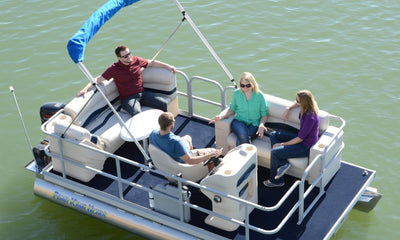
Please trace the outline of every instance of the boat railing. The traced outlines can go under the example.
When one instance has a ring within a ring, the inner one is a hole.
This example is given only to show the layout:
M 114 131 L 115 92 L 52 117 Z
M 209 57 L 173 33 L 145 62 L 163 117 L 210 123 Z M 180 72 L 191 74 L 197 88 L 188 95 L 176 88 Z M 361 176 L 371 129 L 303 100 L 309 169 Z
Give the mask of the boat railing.
M 312 184 L 305 189 L 307 176 L 312 168 L 319 162 L 323 162 L 327 150 L 333 146 L 328 145 L 323 152 L 314 158 L 304 172 L 301 180 L 295 181 L 288 191 L 284 195 L 274 206 L 263 206 L 216 190 L 169 174 L 140 163 L 130 159 L 89 146 L 83 145 L 76 141 L 62 137 L 56 134 L 46 132 L 45 124 L 42 124 L 42 131 L 49 135 L 58 139 L 61 153 L 57 155 L 46 149 L 46 154 L 53 158 L 57 158 L 61 160 L 62 164 L 62 178 L 66 179 L 67 175 L 64 167 L 66 162 L 75 166 L 94 172 L 112 180 L 117 181 L 118 189 L 118 196 L 113 196 L 127 203 L 127 206 L 132 206 L 133 203 L 124 198 L 124 193 L 123 184 L 145 191 L 154 195 L 160 194 L 182 206 L 187 206 L 198 211 L 235 223 L 245 228 L 246 234 L 246 239 L 249 239 L 249 230 L 268 235 L 277 233 L 295 213 L 298 209 L 298 225 L 304 219 L 319 199 L 324 193 L 324 187 L 321 180 L 325 170 L 322 163 L 319 175 Z M 214 193 L 224 198 L 232 200 L 245 207 L 245 220 L 235 219 L 212 211 L 203 207 L 193 204 L 186 200 L 181 196 L 177 199 L 156 191 L 151 188 L 127 180 L 122 178 L 121 167 L 121 162 L 137 167 L 142 171 L 149 171 L 174 180 L 178 183 L 179 188 L 185 185 Z M 186 78 L 188 93 L 179 93 L 188 97 L 188 101 L 189 113 L 193 114 L 193 101 L 196 100 L 211 104 L 218 107 L 225 108 L 225 91 L 218 82 L 210 79 L 199 77 L 194 77 L 190 80 L 185 74 L 181 74 Z M 116 175 L 111 174 L 71 160 L 64 158 L 62 147 L 62 140 L 89 150 L 104 154 L 106 157 L 115 159 Z M 251 225 L 249 217 L 252 208 L 260 211 L 267 212 L 278 211 L 287 200 L 296 190 L 297 188 L 299 192 L 299 198 L 293 205 L 293 206 L 284 217 L 275 229 L 264 229 L 259 226 Z M 221 95 L 221 103 L 217 103 L 194 95 L 191 85 L 194 80 L 199 80 L 211 83 L 219 88 Z M 319 184 L 320 182 L 319 193 L 313 200 L 305 210 L 305 199 L 310 196 L 311 191 Z M 340 131 L 334 135 L 335 140 L 339 138 L 339 134 L 343 129 L 345 124 L 344 120 L 339 117 L 331 115 L 331 117 L 337 119 L 341 122 Z M 184 217 L 183 208 L 180 208 L 180 222 L 184 222 Z M 105 194 L 98 189 L 100 195 Z M 129 207 L 123 210 L 129 211 Z
M 297 181 L 275 206 L 269 207 L 262 206 L 208 187 L 206 186 L 195 183 L 150 167 L 130 159 L 125 158 L 121 156 L 88 146 L 82 145 L 78 142 L 67 138 L 63 138 L 53 133 L 52 136 L 58 138 L 60 142 L 65 141 L 69 143 L 74 144 L 92 151 L 104 154 L 108 157 L 115 159 L 116 175 L 114 175 L 74 161 L 63 157 L 62 150 L 59 155 L 53 153 L 46 148 L 46 154 L 53 158 L 59 159 L 63 164 L 68 163 L 83 169 L 88 170 L 117 182 L 118 188 L 118 196 L 110 196 L 112 197 L 116 197 L 130 205 L 135 204 L 124 198 L 124 193 L 123 184 L 145 191 L 154 195 L 160 195 L 183 206 L 187 206 L 198 211 L 221 218 L 225 220 L 230 221 L 246 228 L 246 232 L 253 230 L 265 234 L 273 234 L 279 231 L 281 228 L 295 211 L 299 204 L 296 205 L 296 209 L 293 209 L 285 218 L 278 227 L 272 230 L 266 230 L 256 226 L 251 225 L 249 220 L 250 208 L 255 208 L 263 211 L 270 212 L 279 209 L 293 191 L 294 192 L 300 181 Z M 121 167 L 121 162 L 132 165 L 139 168 L 142 171 L 150 171 L 176 181 L 181 189 L 183 185 L 190 186 L 212 192 L 224 198 L 232 200 L 241 204 L 245 207 L 246 218 L 245 221 L 228 217 L 187 201 L 181 196 L 177 199 L 154 190 L 153 189 L 122 178 Z M 64 168 L 62 168 L 62 176 L 57 176 L 67 180 L 67 175 Z M 179 208 L 183 210 L 180 213 L 180 221 L 184 222 L 183 208 Z M 49 174 L 53 175 L 54 174 L 46 171 L 45 175 Z M 105 193 L 99 190 L 98 190 L 100 195 Z M 59 144 L 61 149 L 63 144 Z M 129 211 L 129 208 L 123 210 Z M 72 189 L 76 191 L 78 189 Z
M 231 196 L 227 197 L 243 203 L 246 207 L 246 221 L 239 224 L 246 228 L 246 232 L 250 229 L 265 234 L 273 234 L 279 231 L 294 213 L 298 208 L 298 223 L 299 225 L 312 209 L 325 192 L 325 187 L 327 183 L 322 183 L 322 178 L 325 171 L 335 160 L 342 152 L 344 147 L 343 144 L 339 149 L 325 166 L 324 162 L 326 154 L 334 145 L 339 139 L 339 137 L 343 132 L 345 125 L 345 121 L 343 118 L 330 114 L 329 115 L 330 119 L 339 121 L 340 125 L 335 133 L 331 138 L 332 139 L 328 145 L 324 149 L 323 153 L 316 156 L 310 162 L 310 163 L 303 173 L 301 180 L 296 181 L 276 205 L 272 207 L 265 207 Z M 229 86 L 223 90 L 222 86 L 217 81 L 203 77 L 195 76 L 190 79 L 184 74 L 187 84 L 187 94 L 181 93 L 180 94 L 188 97 L 189 114 L 193 116 L 193 100 L 197 100 L 217 106 L 218 106 L 223 110 L 226 106 L 226 92 L 234 88 L 233 86 Z M 248 208 L 251 207 L 264 211 L 274 211 L 281 207 L 282 205 L 295 190 L 298 186 L 299 190 L 299 199 L 293 207 L 277 227 L 271 230 L 265 230 L 252 226 L 248 224 Z M 193 92 L 192 84 L 194 80 L 199 80 L 213 84 L 218 86 L 221 96 L 221 103 L 218 103 L 196 96 Z M 319 174 L 307 189 L 305 190 L 306 180 L 312 168 L 314 168 L 318 162 L 322 163 L 320 165 Z M 305 208 L 305 200 L 318 185 L 319 192 L 306 209 Z M 212 212 L 211 214 L 224 219 L 228 220 L 232 218 L 223 217 L 218 214 Z M 208 190 L 217 194 L 222 194 L 214 190 Z
M 78 142 L 66 138 L 62 138 L 54 134 L 54 137 L 59 137 L 59 141 L 65 141 L 97 152 L 105 154 L 108 157 L 115 159 L 116 175 L 105 172 L 62 157 L 62 152 L 59 156 L 47 150 L 46 153 L 53 158 L 57 158 L 62 161 L 87 170 L 92 171 L 100 175 L 113 180 L 117 182 L 118 188 L 118 196 L 114 196 L 125 202 L 132 203 L 124 198 L 124 191 L 123 184 L 151 193 L 154 195 L 160 195 L 183 206 L 187 206 L 198 211 L 229 221 L 244 227 L 248 237 L 250 230 L 269 235 L 279 232 L 289 219 L 303 203 L 311 191 L 307 190 L 302 196 L 302 189 L 299 190 L 302 197 L 298 200 L 276 228 L 268 230 L 250 224 L 249 216 L 251 212 L 250 209 L 257 209 L 261 211 L 268 212 L 276 211 L 286 202 L 290 195 L 294 193 L 304 182 L 297 180 L 277 203 L 273 206 L 262 206 L 214 189 L 169 174 L 129 159 L 88 146 L 81 146 Z M 189 186 L 208 191 L 241 204 L 245 207 L 245 220 L 235 219 L 212 211 L 198 205 L 193 204 L 185 200 L 181 196 L 177 199 L 156 191 L 151 188 L 132 182 L 122 178 L 121 169 L 121 162 L 138 167 L 142 171 L 150 171 L 152 172 L 174 180 L 178 183 L 178 187 L 180 188 L 184 185 Z M 183 210 L 180 213 L 180 221 L 184 221 Z M 62 178 L 66 178 L 66 173 L 62 172 Z M 315 164 L 316 160 L 312 162 Z M 129 211 L 129 209 L 125 209 L 124 210 Z
M 330 119 L 338 120 L 340 124 L 338 131 L 333 135 L 332 139 L 328 145 L 324 149 L 323 154 L 318 154 L 315 158 L 310 161 L 310 163 L 305 170 L 302 176 L 301 181 L 299 187 L 299 200 L 300 204 L 299 209 L 298 224 L 300 224 L 317 202 L 325 193 L 325 184 L 323 184 L 322 179 L 325 169 L 329 168 L 329 167 L 342 152 L 345 146 L 340 146 L 340 148 L 325 166 L 321 163 L 323 163 L 328 152 L 339 139 L 339 137 L 343 131 L 346 124 L 345 120 L 343 118 L 329 114 Z M 321 162 L 318 176 L 311 184 L 305 192 L 305 186 L 307 177 L 311 170 L 318 162 Z M 310 204 L 308 208 L 304 210 L 304 200 L 311 191 L 316 187 L 319 182 L 319 193 Z
M 174 201 L 183 206 L 184 205 L 202 212 L 220 217 L 226 220 L 234 222 L 240 225 L 247 225 L 239 220 L 229 218 L 223 215 L 211 211 L 207 209 L 184 200 L 181 194 L 178 199 L 177 199 L 154 190 L 153 189 L 122 178 L 121 167 L 121 162 L 132 165 L 139 168 L 142 171 L 150 171 L 176 181 L 180 189 L 182 189 L 183 185 L 190 186 L 200 189 L 205 189 L 220 195 L 221 196 L 246 204 L 249 202 L 210 188 L 198 184 L 164 172 L 146 165 L 142 164 L 130 159 L 125 158 L 121 156 L 88 146 L 79 144 L 79 142 L 67 138 L 63 138 L 55 134 L 51 133 L 52 137 L 58 138 L 60 145 L 60 154 L 58 155 L 50 151 L 47 147 L 45 151 L 48 156 L 59 159 L 63 164 L 68 163 L 80 168 L 94 172 L 100 175 L 115 181 L 117 181 L 118 189 L 118 196 L 110 196 L 113 197 L 117 197 L 130 205 L 135 204 L 124 198 L 124 190 L 121 184 L 123 184 L 145 191 L 154 195 L 163 195 L 163 197 Z M 115 159 L 116 175 L 114 175 L 74 161 L 63 157 L 61 141 L 64 141 L 87 149 L 93 151 L 104 154 L 108 157 Z M 61 176 L 54 174 L 49 171 L 44 173 L 44 175 L 53 175 L 53 177 L 60 177 L 66 180 L 67 179 L 67 175 L 63 166 Z M 184 222 L 183 208 L 179 208 L 183 210 L 180 213 L 180 221 Z M 99 194 L 104 194 L 101 190 Z M 129 209 L 125 209 L 123 210 L 129 211 Z M 76 191 L 78 189 L 72 189 Z
M 177 74 L 181 75 L 185 81 L 186 85 L 186 92 L 178 91 L 178 94 L 187 98 L 187 107 L 188 107 L 187 111 L 189 115 L 189 116 L 193 116 L 202 117 L 195 114 L 194 113 L 194 102 L 195 100 L 214 106 L 219 107 L 221 111 L 225 109 L 227 105 L 226 102 L 226 92 L 231 89 L 235 89 L 235 87 L 233 86 L 228 86 L 224 88 L 222 86 L 218 81 L 204 77 L 200 76 L 194 76 L 190 78 L 183 72 L 178 70 Z M 193 83 L 196 81 L 201 81 L 215 86 L 218 88 L 220 96 L 220 102 L 213 101 L 193 94 Z
M 123 184 L 152 193 L 153 195 L 160 194 L 165 195 L 152 189 L 136 183 L 123 179 L 121 172 L 121 162 L 132 165 L 141 169 L 141 171 L 150 171 L 168 178 L 173 179 L 178 183 L 178 187 L 182 188 L 183 185 L 191 186 L 203 190 L 209 191 L 222 197 L 237 202 L 245 207 L 245 220 L 236 219 L 214 212 L 185 200 L 180 196 L 178 200 L 167 195 L 163 196 L 183 206 L 187 206 L 207 214 L 215 216 L 242 226 L 246 229 L 246 236 L 249 236 L 249 230 L 256 231 L 263 234 L 273 234 L 279 232 L 294 213 L 299 209 L 299 225 L 312 207 L 311 205 L 303 215 L 302 207 L 304 207 L 304 202 L 318 182 L 321 180 L 323 171 L 320 175 L 308 189 L 304 190 L 305 182 L 306 177 L 310 170 L 317 162 L 322 160 L 323 154 L 318 155 L 312 162 L 303 175 L 302 179 L 296 181 L 279 201 L 273 206 L 262 206 L 231 195 L 213 189 L 166 173 L 129 159 L 88 146 L 84 146 L 73 140 L 67 138 L 63 138 L 55 134 L 52 134 L 53 137 L 57 137 L 60 142 L 65 141 L 93 151 L 105 154 L 108 157 L 115 159 L 116 175 L 110 174 L 102 171 L 62 157 L 62 151 L 57 155 L 46 150 L 46 153 L 53 158 L 59 158 L 63 163 L 67 162 L 74 165 L 96 173 L 118 182 L 118 198 L 131 204 L 131 202 L 124 199 L 123 190 Z M 277 211 L 288 199 L 291 194 L 295 192 L 299 187 L 299 200 L 293 206 L 277 227 L 269 230 L 261 228 L 258 226 L 251 225 L 249 219 L 250 209 L 257 209 L 261 211 L 268 212 Z M 320 193 L 314 201 L 313 205 L 323 193 L 323 189 L 320 187 Z M 180 221 L 184 221 L 183 210 L 180 213 Z M 66 178 L 65 168 L 63 168 L 62 178 Z M 58 144 L 61 146 L 64 144 Z M 128 211 L 129 209 L 124 209 Z

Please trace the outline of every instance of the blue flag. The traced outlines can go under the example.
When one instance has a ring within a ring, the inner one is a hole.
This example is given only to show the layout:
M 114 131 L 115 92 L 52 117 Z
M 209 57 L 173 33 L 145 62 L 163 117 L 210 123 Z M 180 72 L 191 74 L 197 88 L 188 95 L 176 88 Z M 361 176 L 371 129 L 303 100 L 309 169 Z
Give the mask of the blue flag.
M 140 0 L 110 0 L 106 3 L 94 13 L 91 16 L 76 33 L 69 41 L 67 47 L 69 54 L 72 60 L 76 63 L 83 62 L 85 48 L 88 43 L 101 27 L 119 11 L 123 7 L 130 5 Z

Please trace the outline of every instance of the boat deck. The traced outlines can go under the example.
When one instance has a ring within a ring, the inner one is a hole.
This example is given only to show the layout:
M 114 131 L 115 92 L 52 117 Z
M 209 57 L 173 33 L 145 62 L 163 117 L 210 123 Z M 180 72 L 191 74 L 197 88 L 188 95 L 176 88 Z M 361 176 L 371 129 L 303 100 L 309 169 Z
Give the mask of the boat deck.
M 282 229 L 274 235 L 265 235 L 250 230 L 250 239 L 322 239 L 331 236 L 340 227 L 341 223 L 357 201 L 374 176 L 374 172 L 342 161 L 340 169 L 327 187 L 325 194 L 317 203 L 301 224 L 297 225 L 297 214 L 293 215 Z M 178 135 L 192 135 L 194 148 L 214 146 L 214 126 L 195 118 L 189 118 L 179 115 L 176 119 L 174 131 Z M 298 199 L 298 191 L 296 191 L 282 207 L 280 211 L 266 213 L 256 209 L 250 214 L 250 224 L 269 230 L 276 228 Z M 269 207 L 276 204 L 297 179 L 287 176 L 285 186 L 281 188 L 266 188 L 262 183 L 269 175 L 269 170 L 258 166 L 258 204 Z M 137 167 L 121 162 L 122 178 L 146 187 L 169 182 L 162 176 L 148 171 L 144 171 Z M 218 229 L 203 223 L 208 214 L 192 209 L 190 224 L 230 239 L 245 239 L 245 230 L 242 226 L 235 231 L 229 232 Z M 118 182 L 98 174 L 90 181 L 85 183 L 69 178 L 70 179 L 87 186 L 118 197 Z M 146 208 L 150 208 L 149 204 L 148 193 L 144 190 L 123 184 L 123 198 L 127 200 Z M 127 142 L 117 150 L 116 154 L 140 163 L 144 163 L 144 158 L 134 142 Z M 190 203 L 212 210 L 211 201 L 197 189 L 189 187 L 191 194 Z M 115 175 L 117 171 L 114 159 L 110 158 L 105 161 L 104 172 Z M 311 195 L 317 195 L 318 191 L 314 190 Z M 50 172 L 60 175 L 59 173 L 52 171 Z

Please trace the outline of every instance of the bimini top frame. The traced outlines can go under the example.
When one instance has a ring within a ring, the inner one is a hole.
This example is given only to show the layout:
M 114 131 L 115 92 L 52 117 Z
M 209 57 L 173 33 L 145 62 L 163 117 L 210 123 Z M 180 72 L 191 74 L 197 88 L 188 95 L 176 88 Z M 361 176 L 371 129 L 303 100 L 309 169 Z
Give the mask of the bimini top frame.
M 122 126 L 128 133 L 148 161 L 149 157 L 147 154 L 137 141 L 115 109 L 102 91 L 97 85 L 97 83 L 93 76 L 83 63 L 85 50 L 86 46 L 93 37 L 104 24 L 110 19 L 121 9 L 134 3 L 140 0 L 110 0 L 106 3 L 94 13 L 90 17 L 69 41 L 67 47 L 70 57 L 77 65 L 86 77 L 101 95 L 107 104 L 113 112 Z M 161 51 L 168 41 L 181 25 L 184 20 L 188 22 L 213 56 L 228 76 L 229 78 L 236 88 L 236 84 L 232 75 L 221 60 L 203 35 L 186 12 L 178 0 L 173 0 L 183 16 L 183 18 L 181 22 L 153 58 L 153 61 Z M 80 112 L 75 116 L 79 116 Z M 65 130 L 66 132 L 70 126 Z

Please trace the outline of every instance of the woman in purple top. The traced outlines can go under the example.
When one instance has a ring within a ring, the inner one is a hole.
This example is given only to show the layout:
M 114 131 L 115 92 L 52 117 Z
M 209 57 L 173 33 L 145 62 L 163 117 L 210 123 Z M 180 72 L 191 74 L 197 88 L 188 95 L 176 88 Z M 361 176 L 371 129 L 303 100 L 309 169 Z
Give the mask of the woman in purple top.
M 263 182 L 264 185 L 268 187 L 280 187 L 284 185 L 284 180 L 283 176 L 292 165 L 288 162 L 288 158 L 308 157 L 310 148 L 318 141 L 319 127 L 318 107 L 311 92 L 307 90 L 302 90 L 296 93 L 296 101 L 289 107 L 287 107 L 283 115 L 283 119 L 285 122 L 288 118 L 290 110 L 297 107 L 300 107 L 300 112 L 299 116 L 300 122 L 300 129 L 297 135 L 296 134 L 282 131 L 276 131 L 272 133 L 270 137 L 271 145 L 271 154 L 270 179 Z

